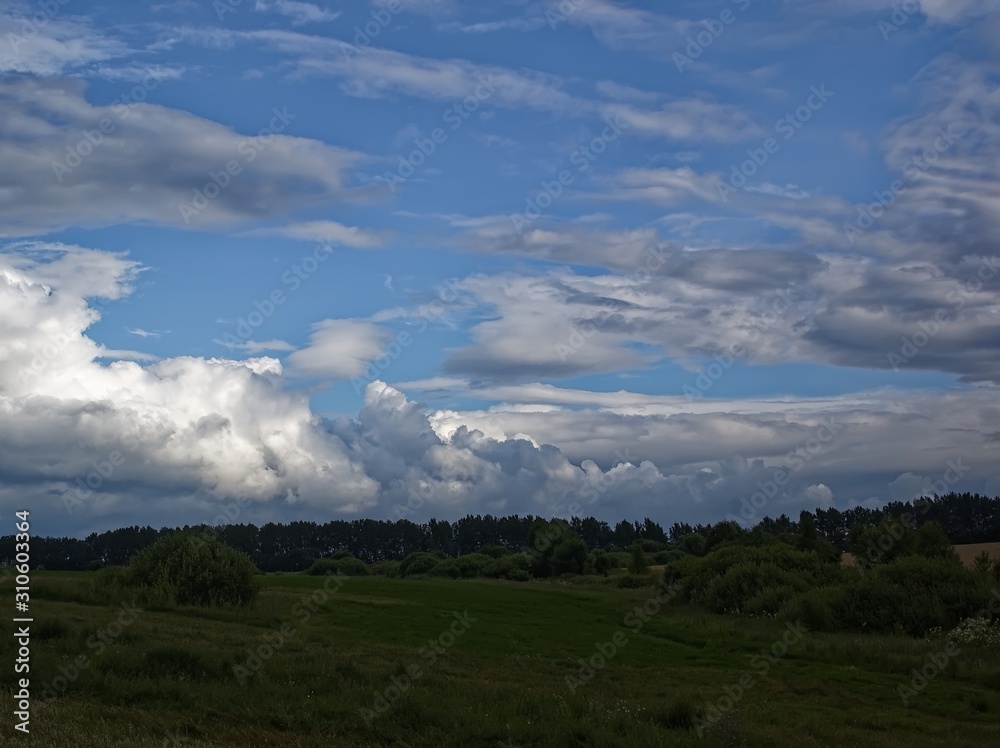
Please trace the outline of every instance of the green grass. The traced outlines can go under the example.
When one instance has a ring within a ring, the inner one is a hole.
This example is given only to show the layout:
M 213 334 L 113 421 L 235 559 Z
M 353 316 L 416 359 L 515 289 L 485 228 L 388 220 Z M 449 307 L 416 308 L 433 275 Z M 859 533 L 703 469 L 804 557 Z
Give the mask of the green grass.
M 618 589 L 605 584 L 518 583 L 365 577 L 347 579 L 307 621 L 295 607 L 324 586 L 324 578 L 285 574 L 267 576 L 258 602 L 249 610 L 179 608 L 145 611 L 104 645 L 99 637 L 122 614 L 119 606 L 93 604 L 89 589 L 94 574 L 43 572 L 33 574 L 32 736 L 21 743 L 42 746 L 405 746 L 409 747 L 586 746 L 831 746 L 886 747 L 1000 745 L 1000 653 L 966 648 L 906 707 L 895 689 L 940 646 L 901 636 L 807 634 L 762 675 L 751 663 L 781 637 L 786 627 L 778 621 L 712 616 L 690 608 L 666 606 L 637 632 L 623 623 L 628 612 L 651 597 L 651 589 Z M 565 680 L 619 630 L 629 641 L 574 694 Z M 749 671 L 754 682 L 731 708 L 700 737 L 691 723 Z M 246 665 L 247 650 L 262 645 L 285 624 L 295 628 L 258 671 L 240 685 L 232 667 Z M 420 652 L 465 611 L 475 620 L 432 665 Z M 368 724 L 362 714 L 413 665 L 422 673 L 395 702 Z M 82 654 L 89 662 L 58 698 L 44 703 L 40 689 Z M 15 648 L 12 636 L 0 637 L 2 684 L 11 705 Z M 13 732 L 9 707 L 0 745 Z M 13 600 L 10 582 L 3 583 L 2 599 Z

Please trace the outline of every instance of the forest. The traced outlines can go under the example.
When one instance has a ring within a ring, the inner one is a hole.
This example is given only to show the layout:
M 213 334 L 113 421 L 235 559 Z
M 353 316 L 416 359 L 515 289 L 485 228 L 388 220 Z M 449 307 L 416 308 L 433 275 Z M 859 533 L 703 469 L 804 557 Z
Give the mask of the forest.
M 79 538 L 33 537 L 32 558 L 35 565 L 50 570 L 82 570 L 121 565 L 163 537 L 183 529 L 199 530 L 248 555 L 262 571 L 304 571 L 317 560 L 343 551 L 368 564 L 386 561 L 401 561 L 416 552 L 435 552 L 451 559 L 492 548 L 512 554 L 533 547 L 532 529 L 547 519 L 531 515 L 499 517 L 488 515 L 469 515 L 453 522 L 433 519 L 420 524 L 407 520 L 335 520 L 324 523 L 299 521 L 286 524 L 246 524 L 186 526 L 182 528 L 125 527 Z M 908 518 L 914 529 L 930 522 L 938 523 L 953 545 L 1000 541 L 1000 498 L 968 493 L 950 493 L 903 502 L 891 502 L 879 508 L 856 507 L 843 511 L 833 508 L 802 512 L 797 522 L 782 514 L 777 519 L 766 517 L 746 530 L 759 535 L 785 536 L 798 533 L 803 520 L 814 527 L 817 536 L 841 551 L 851 550 L 851 530 L 857 526 L 872 527 L 899 518 Z M 731 534 L 735 523 L 727 521 L 709 524 L 672 523 L 667 529 L 647 517 L 642 522 L 623 520 L 614 525 L 591 517 L 573 517 L 564 523 L 589 551 L 626 552 L 638 542 L 657 564 L 674 560 L 675 551 L 702 556 L 723 538 Z M 0 537 L 0 566 L 14 563 L 14 535 Z

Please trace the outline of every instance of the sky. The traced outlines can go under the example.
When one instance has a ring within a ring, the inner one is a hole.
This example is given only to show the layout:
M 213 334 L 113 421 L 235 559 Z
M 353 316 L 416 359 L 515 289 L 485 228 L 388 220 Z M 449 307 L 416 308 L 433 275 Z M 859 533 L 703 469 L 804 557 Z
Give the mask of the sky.
M 992 0 L 727 0 L 661 3 L 617 0 L 511 0 L 494 4 L 442 0 L 89 2 L 85 0 L 0 0 L 0 523 L 28 508 L 36 535 L 80 535 L 121 526 L 372 518 L 423 521 L 485 513 L 741 524 L 815 508 L 870 506 L 953 490 L 1000 494 L 1000 264 L 1000 17 Z

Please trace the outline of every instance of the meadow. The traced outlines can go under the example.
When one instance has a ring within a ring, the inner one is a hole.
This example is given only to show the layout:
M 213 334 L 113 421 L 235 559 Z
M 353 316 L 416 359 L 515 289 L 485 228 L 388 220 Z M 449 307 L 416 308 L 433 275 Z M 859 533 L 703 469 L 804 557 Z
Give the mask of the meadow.
M 13 733 L 9 708 L 0 743 L 51 746 L 309 746 L 503 747 L 553 746 L 858 746 L 946 746 L 954 748 L 1000 745 L 1000 647 L 944 644 L 943 640 L 892 635 L 806 632 L 775 619 L 715 615 L 671 600 L 668 587 L 621 589 L 596 577 L 522 582 L 426 578 L 326 577 L 287 573 L 263 575 L 261 592 L 250 608 L 167 607 L 133 611 L 93 594 L 93 572 L 38 572 L 32 578 L 31 737 Z M 3 689 L 13 703 L 15 643 L 0 636 Z M 9 578 L 0 585 L 2 599 L 13 599 Z

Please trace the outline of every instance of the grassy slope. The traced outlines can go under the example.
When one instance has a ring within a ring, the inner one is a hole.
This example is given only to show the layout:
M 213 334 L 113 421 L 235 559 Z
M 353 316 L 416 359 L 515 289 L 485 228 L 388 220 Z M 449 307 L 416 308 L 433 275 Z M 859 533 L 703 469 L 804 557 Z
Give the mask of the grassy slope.
M 650 590 L 623 591 L 598 587 L 468 581 L 350 579 L 305 623 L 294 608 L 324 580 L 294 575 L 268 576 L 259 604 L 250 612 L 183 610 L 144 613 L 98 656 L 86 640 L 115 621 L 116 608 L 87 604 L 88 573 L 39 573 L 33 578 L 33 682 L 35 697 L 32 746 L 153 746 L 176 745 L 301 746 L 651 746 L 950 746 L 1000 745 L 1000 655 L 966 650 L 905 708 L 895 690 L 935 647 L 907 638 L 809 634 L 761 678 L 750 659 L 781 637 L 785 627 L 774 621 L 728 619 L 681 608 L 668 608 L 635 633 L 622 623 L 630 608 L 650 598 Z M 732 710 L 700 739 L 694 731 L 672 729 L 672 704 L 714 702 L 748 670 L 755 681 Z M 620 629 L 629 641 L 594 679 L 571 695 L 564 678 Z M 231 669 L 286 621 L 296 630 L 247 685 L 239 685 Z M 367 726 L 360 713 L 413 663 L 423 674 L 387 711 Z M 435 664 L 429 666 L 419 650 L 447 630 L 453 611 L 466 611 L 477 620 Z M 44 704 L 37 696 L 40 686 L 81 653 L 91 661 L 60 699 Z M 7 696 L 13 687 L 14 641 L 0 636 L 0 680 Z M 12 732 L 7 709 L 0 746 Z M 2 589 L 0 599 L 12 600 L 11 590 Z

